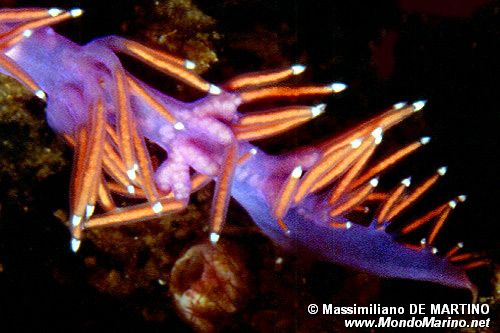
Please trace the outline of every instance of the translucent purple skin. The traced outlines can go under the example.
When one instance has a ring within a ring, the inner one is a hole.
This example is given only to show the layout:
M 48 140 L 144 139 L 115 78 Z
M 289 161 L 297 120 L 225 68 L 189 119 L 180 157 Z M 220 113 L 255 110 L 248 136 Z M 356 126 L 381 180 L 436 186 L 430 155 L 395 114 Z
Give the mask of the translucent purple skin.
M 271 198 L 275 198 L 284 180 L 288 177 L 297 161 L 314 160 L 314 149 L 296 156 L 292 154 L 285 157 L 269 156 L 262 152 L 258 152 L 254 159 L 248 162 L 237 170 L 231 194 L 247 211 L 258 226 L 277 243 L 286 248 L 301 254 L 308 254 L 325 261 L 334 262 L 383 277 L 394 278 L 412 279 L 432 282 L 451 287 L 474 290 L 474 287 L 463 270 L 451 264 L 447 259 L 432 253 L 431 248 L 411 249 L 395 241 L 392 235 L 374 227 L 376 220 L 369 227 L 353 223 L 350 229 L 333 228 L 328 225 L 331 220 L 326 198 L 321 195 L 310 195 L 296 207 L 290 209 L 284 221 L 290 230 L 290 234 L 285 234 L 278 225 L 275 218 L 271 214 Z M 281 165 L 282 169 L 277 172 L 275 165 Z
M 351 229 L 340 229 L 329 227 L 328 207 L 325 198 L 320 195 L 312 194 L 290 209 L 284 220 L 290 230 L 290 234 L 285 234 L 279 227 L 271 209 L 279 191 L 294 167 L 300 164 L 305 171 L 319 158 L 318 152 L 313 147 L 283 156 L 270 156 L 257 149 L 257 154 L 237 168 L 230 193 L 248 212 L 257 225 L 274 241 L 288 249 L 315 256 L 320 259 L 348 266 L 384 277 L 424 280 L 456 288 L 474 289 L 464 271 L 450 263 L 446 258 L 433 254 L 429 248 L 410 249 L 395 241 L 392 236 L 383 230 L 376 230 L 373 226 L 363 226 L 353 223 Z M 57 34 L 50 27 L 34 31 L 32 36 L 20 42 L 5 53 L 11 58 L 33 78 L 48 95 L 46 114 L 49 124 L 57 132 L 73 135 L 76 129 L 88 121 L 90 106 L 100 97 L 104 97 L 109 124 L 114 122 L 114 94 L 116 87 L 113 73 L 124 70 L 114 52 L 99 40 L 80 46 Z M 237 109 L 241 101 L 237 94 L 224 92 L 219 95 L 210 95 L 192 103 L 181 102 L 143 85 L 148 92 L 159 99 L 185 126 L 185 130 L 178 131 L 140 98 L 130 95 L 130 106 L 141 134 L 165 149 L 169 156 L 156 171 L 155 179 L 159 188 L 164 191 L 171 189 L 177 198 L 186 198 L 190 195 L 189 168 L 215 178 L 223 162 L 224 148 L 235 138 L 227 124 L 235 122 L 239 116 Z M 254 147 L 248 143 L 240 142 L 239 153 L 244 154 Z

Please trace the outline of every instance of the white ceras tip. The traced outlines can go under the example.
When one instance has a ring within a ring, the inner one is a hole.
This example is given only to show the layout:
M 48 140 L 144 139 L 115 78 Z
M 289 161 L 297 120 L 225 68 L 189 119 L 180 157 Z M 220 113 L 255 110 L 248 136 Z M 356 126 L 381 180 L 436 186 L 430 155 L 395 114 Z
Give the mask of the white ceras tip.
M 420 244 L 423 246 L 427 244 L 427 239 L 426 238 L 423 238 L 420 240 Z
M 72 238 L 70 243 L 72 251 L 75 253 L 77 252 L 80 247 L 81 243 L 81 240 L 74 238 Z
M 70 15 L 73 17 L 78 17 L 82 15 L 83 14 L 83 10 L 79 8 L 75 8 L 71 10 L 70 11 Z
M 402 183 L 405 187 L 409 187 L 411 184 L 411 177 L 408 177 L 404 179 L 401 181 L 401 185 Z
M 446 174 L 447 170 L 447 166 L 444 166 L 440 167 L 437 171 L 437 172 L 440 176 L 444 176 Z
M 350 229 L 352 226 L 352 222 L 348 221 L 347 223 L 346 221 L 346 229 Z
M 335 82 L 327 86 L 335 93 L 339 93 L 343 91 L 347 88 L 347 85 L 345 83 L 339 82 Z
M 77 215 L 73 215 L 71 219 L 71 224 L 74 228 L 75 227 L 79 226 L 82 220 L 82 217 Z
M 22 34 L 24 36 L 22 37 L 28 38 L 32 36 L 33 32 L 33 30 L 29 29 L 25 30 L 24 30 Z
M 186 59 L 184 62 L 184 66 L 187 70 L 188 69 L 192 70 L 196 68 L 196 64 L 193 61 L 189 60 Z
M 252 155 L 256 155 L 257 153 L 257 149 L 255 148 L 251 148 L 249 151 L 250 154 Z
M 135 194 L 135 189 L 133 185 L 128 185 L 127 188 L 128 193 L 133 194 Z
M 465 195 L 460 195 L 457 197 L 458 201 L 463 202 L 465 202 L 467 198 L 467 196 Z
M 303 170 L 301 166 L 298 166 L 294 168 L 291 174 L 291 177 L 297 179 L 301 177 L 303 172 Z
M 93 214 L 95 209 L 95 205 L 87 205 L 86 208 L 86 219 L 89 219 Z
M 429 143 L 431 139 L 431 137 L 427 136 L 426 137 L 422 137 L 420 140 L 420 143 L 423 145 L 425 145 Z
M 134 180 L 136 179 L 136 171 L 134 167 L 133 169 L 131 169 L 127 170 L 127 175 L 129 179 L 133 181 Z
M 291 66 L 292 74 L 294 75 L 298 75 L 304 72 L 306 68 L 304 65 L 298 64 L 294 64 L 296 65 Z
M 53 17 L 60 15 L 63 11 L 62 9 L 58 8 L 51 8 L 48 10 L 48 14 Z
M 312 118 L 314 118 L 324 113 L 326 108 L 326 104 L 322 103 L 315 106 L 311 107 L 311 112 Z
M 377 187 L 379 183 L 379 182 L 378 178 L 374 178 L 369 181 L 369 182 L 372 187 Z
M 464 247 L 464 243 L 463 242 L 459 242 L 458 244 L 457 242 L 457 247 L 459 248 L 463 248 Z
M 215 245 L 219 240 L 220 236 L 219 234 L 215 232 L 211 232 L 209 236 L 210 242 Z
M 209 86 L 208 92 L 213 95 L 217 95 L 221 94 L 222 91 L 218 86 L 211 84 Z
M 156 202 L 153 206 L 152 204 L 152 209 L 154 213 L 158 214 L 159 213 L 163 210 L 163 207 L 161 203 L 160 202 Z
M 356 139 L 352 141 L 351 140 L 350 146 L 351 144 L 351 147 L 355 149 L 360 147 L 362 143 L 363 140 L 361 138 L 357 138 L 359 139 Z
M 448 203 L 450 208 L 455 209 L 457 205 L 457 202 L 454 200 L 450 200 L 452 201 L 448 201 L 450 202 Z
M 377 127 L 376 129 L 372 131 L 371 135 L 375 138 L 375 142 L 373 142 L 377 145 L 381 143 L 383 136 L 383 131 L 382 127 Z
M 431 249 L 432 254 L 437 254 L 438 253 L 438 249 L 434 247 Z
M 35 96 L 36 96 L 40 99 L 44 101 L 48 100 L 47 99 L 47 96 L 45 92 L 42 90 L 38 90 L 36 91 L 35 92 Z
M 173 127 L 175 128 L 173 129 L 180 130 L 178 131 L 183 130 L 185 129 L 185 125 L 181 122 L 176 122 Z
M 420 111 L 426 104 L 428 102 L 425 100 L 421 100 L 417 101 L 412 104 L 414 109 L 413 111 L 416 112 Z
M 407 102 L 399 102 L 393 105 L 394 110 L 395 109 L 398 110 L 406 106 L 407 104 Z

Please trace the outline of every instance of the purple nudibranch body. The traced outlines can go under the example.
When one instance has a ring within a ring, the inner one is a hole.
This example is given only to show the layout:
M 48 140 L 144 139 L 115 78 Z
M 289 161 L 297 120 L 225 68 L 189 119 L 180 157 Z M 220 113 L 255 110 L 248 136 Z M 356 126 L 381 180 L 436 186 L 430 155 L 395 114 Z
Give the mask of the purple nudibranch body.
M 420 104 L 394 106 L 381 116 L 365 123 L 355 130 L 326 144 L 299 150 L 280 156 L 270 156 L 249 143 L 260 136 L 247 134 L 267 132 L 270 127 L 300 122 L 298 118 L 273 118 L 247 126 L 242 121 L 247 116 L 237 111 L 240 105 L 269 94 L 275 97 L 324 94 L 323 90 L 333 92 L 333 85 L 320 88 L 288 88 L 277 93 L 271 87 L 256 97 L 249 97 L 253 89 L 262 89 L 260 84 L 220 89 L 212 84 L 196 83 L 197 88 L 202 87 L 209 95 L 191 103 L 182 102 L 155 90 L 126 72 L 115 53 L 118 46 L 122 48 L 126 41 L 118 37 L 105 37 L 80 46 L 57 34 L 49 27 L 40 27 L 14 44 L 3 47 L 2 52 L 9 63 L 13 62 L 35 82 L 48 96 L 46 109 L 47 119 L 52 129 L 75 140 L 77 151 L 79 131 L 95 121 L 96 105 L 102 100 L 105 116 L 104 123 L 119 133 L 121 125 L 136 128 L 140 138 L 146 138 L 165 150 L 168 156 L 154 172 L 152 179 L 160 198 L 170 193 L 170 200 L 185 202 L 193 191 L 192 173 L 204 175 L 222 184 L 216 195 L 223 195 L 226 186 L 230 195 L 242 205 L 262 231 L 277 243 L 286 248 L 385 277 L 424 280 L 456 288 L 474 289 L 463 268 L 455 265 L 447 256 L 438 255 L 432 246 L 407 246 L 385 231 L 384 225 L 396 216 L 378 222 L 376 215 L 368 227 L 349 220 L 349 212 L 365 200 L 373 189 L 365 186 L 366 182 L 353 186 L 373 150 L 381 141 L 381 133 L 421 107 Z M 73 229 L 93 226 L 94 203 L 91 190 L 86 203 L 87 217 L 73 212 Z M 145 175 L 146 170 L 127 169 L 126 157 L 122 162 L 129 177 L 128 194 L 134 195 L 141 185 L 135 182 L 136 173 Z M 112 220 L 105 225 L 121 224 L 120 217 L 126 218 L 124 210 L 116 207 L 104 211 L 103 216 Z M 393 198 L 393 204 L 402 206 L 411 193 L 404 195 L 396 190 L 385 194 L 387 203 Z M 237 157 L 253 152 L 243 163 L 235 163 L 232 171 L 227 167 L 232 145 Z M 175 121 L 165 118 L 138 89 L 143 91 L 171 114 Z M 125 90 L 125 103 L 120 82 L 124 76 L 131 80 L 140 88 Z M 224 216 L 227 206 L 214 199 L 214 218 Z M 151 202 L 155 213 L 160 213 L 169 201 Z M 13 29 L 17 22 L 0 23 L 0 32 L 5 33 Z M 121 108 L 125 109 L 129 117 L 124 124 L 120 123 Z M 0 64 L 0 71 L 21 78 L 4 65 Z M 125 156 L 119 145 L 120 139 L 112 143 L 120 156 Z M 94 142 L 91 134 L 87 146 L 96 147 L 105 143 Z M 447 207 L 433 215 L 438 218 L 448 214 Z M 319 174 L 309 186 L 305 186 L 306 178 L 313 179 L 314 171 Z M 190 83 L 193 79 L 174 74 L 173 76 Z M 329 202 L 331 192 L 343 188 L 336 193 L 334 202 Z M 352 163 L 345 163 L 343 170 L 334 169 L 350 158 Z M 312 119 L 322 107 L 311 108 Z M 290 75 L 294 75 L 304 69 L 296 66 Z M 106 171 L 106 162 L 103 156 L 98 160 Z M 138 212 L 129 222 L 142 220 Z M 300 198 L 294 201 L 302 187 L 305 192 Z M 339 173 L 328 181 L 323 180 L 333 173 Z M 291 176 L 300 165 L 301 174 Z M 322 181 L 324 185 L 313 190 L 314 185 Z M 221 225 L 213 234 L 218 239 Z M 351 141 L 349 133 L 359 134 Z M 279 202 L 285 207 L 278 213 Z M 342 204 L 352 208 L 342 211 Z M 252 75 L 250 79 L 257 80 L 260 76 Z M 347 136 L 347 143 L 339 144 Z M 332 214 L 332 207 L 340 210 Z M 99 172 L 98 180 L 105 176 Z M 338 159 L 331 157 L 338 152 Z M 142 185 L 148 180 L 143 176 Z M 144 220 L 151 215 L 144 213 Z M 100 151 L 96 156 L 107 154 Z M 304 93 L 293 94 L 302 89 Z M 264 113 L 262 119 L 270 116 Z

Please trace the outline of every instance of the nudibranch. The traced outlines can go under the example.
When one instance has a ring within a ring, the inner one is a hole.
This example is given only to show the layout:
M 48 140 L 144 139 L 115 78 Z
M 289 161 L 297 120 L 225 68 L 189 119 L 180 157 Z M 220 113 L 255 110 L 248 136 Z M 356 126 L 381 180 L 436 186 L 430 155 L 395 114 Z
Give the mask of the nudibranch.
M 425 101 L 396 104 L 377 116 L 321 144 L 276 156 L 269 155 L 250 143 L 294 128 L 322 114 L 327 105 L 294 105 L 241 113 L 239 107 L 246 104 L 246 110 L 263 101 L 301 99 L 339 93 L 347 87 L 339 82 L 315 86 L 286 86 L 281 82 L 304 71 L 305 66 L 295 65 L 285 69 L 241 75 L 219 86 L 207 82 L 193 71 L 194 63 L 116 36 L 108 36 L 80 46 L 58 34 L 49 26 L 82 15 L 81 9 L 29 9 L 0 9 L 0 70 L 17 79 L 45 102 L 48 124 L 74 148 L 74 158 L 70 200 L 70 224 L 73 250 L 78 251 L 84 230 L 151 220 L 184 209 L 191 194 L 212 181 L 216 183 L 211 213 L 209 239 L 215 245 L 220 237 L 231 197 L 238 201 L 264 233 L 281 246 L 381 276 L 422 280 L 457 288 L 473 289 L 465 270 L 485 264 L 471 254 L 460 252 L 463 244 L 459 243 L 449 251 L 438 251 L 435 246 L 436 238 L 449 214 L 466 196 L 460 195 L 407 224 L 398 232 L 387 232 L 386 227 L 410 207 L 446 173 L 446 167 L 441 167 L 430 177 L 413 188 L 410 178 L 404 179 L 390 191 L 377 191 L 378 177 L 386 170 L 429 142 L 430 137 L 424 137 L 375 162 L 371 159 L 385 132 L 424 107 Z M 154 89 L 125 70 L 116 54 L 127 55 L 207 95 L 193 102 L 181 102 Z M 401 237 L 424 225 L 429 229 L 429 234 L 418 245 L 405 243 Z M 153 167 L 147 142 L 153 143 L 165 151 L 166 158 L 157 168 Z M 369 205 L 370 223 L 359 223 L 354 213 L 363 211 Z M 132 198 L 128 207 L 116 207 L 116 196 Z

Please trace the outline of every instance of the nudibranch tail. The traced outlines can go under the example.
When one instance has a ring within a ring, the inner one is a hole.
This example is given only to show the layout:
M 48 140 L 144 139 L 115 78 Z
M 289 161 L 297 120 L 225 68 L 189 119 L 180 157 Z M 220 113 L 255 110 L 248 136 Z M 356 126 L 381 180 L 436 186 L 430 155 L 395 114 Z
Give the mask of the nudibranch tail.
M 403 179 L 394 189 L 387 191 L 379 190 L 379 179 L 388 168 L 407 157 L 430 141 L 430 137 L 423 137 L 374 163 L 370 162 L 377 146 L 381 144 L 384 132 L 423 108 L 425 101 L 418 101 L 411 104 L 399 103 L 349 132 L 311 149 L 276 157 L 261 155 L 260 163 L 255 162 L 237 173 L 233 195 L 247 210 L 258 225 L 277 242 L 286 247 L 309 253 L 329 261 L 336 262 L 383 276 L 425 280 L 453 287 L 474 290 L 464 270 L 483 265 L 487 262 L 471 255 L 457 258 L 470 261 L 462 263 L 454 257 L 459 248 L 449 251 L 448 255 L 442 255 L 435 246 L 437 236 L 448 216 L 458 203 L 465 201 L 466 197 L 461 195 L 415 220 L 406 224 L 398 231 L 387 232 L 387 226 L 399 218 L 435 184 L 447 171 L 446 167 L 439 167 L 435 173 L 412 190 L 410 177 Z M 417 245 L 406 242 L 406 235 L 426 225 L 430 226 L 427 237 Z M 251 193 L 251 187 L 259 187 L 260 191 Z M 260 168 L 252 174 L 251 167 Z
M 464 271 L 486 264 L 483 259 L 461 252 L 464 244 L 460 243 L 443 255 L 435 246 L 437 236 L 450 213 L 466 197 L 461 195 L 405 225 L 397 232 L 387 232 L 387 226 L 400 217 L 446 173 L 446 167 L 439 168 L 435 174 L 411 190 L 411 178 L 405 178 L 391 190 L 385 191 L 379 186 L 384 172 L 412 154 L 431 140 L 426 136 L 377 161 L 372 162 L 385 132 L 422 109 L 426 102 L 397 103 L 379 115 L 319 145 L 300 149 L 286 155 L 270 156 L 249 143 L 277 135 L 312 120 L 325 112 L 326 104 L 308 105 L 299 101 L 340 93 L 348 87 L 343 83 L 305 86 L 282 85 L 283 81 L 302 73 L 306 66 L 296 64 L 283 69 L 240 75 L 219 86 L 207 81 L 194 72 L 194 63 L 117 36 L 104 37 L 82 46 L 73 43 L 53 31 L 49 26 L 82 15 L 82 10 L 42 9 L 0 9 L 0 70 L 16 78 L 40 98 L 47 101 L 47 117 L 49 124 L 74 150 L 70 203 L 71 247 L 77 252 L 86 229 L 121 225 L 154 219 L 185 209 L 191 195 L 212 181 L 216 181 L 208 239 L 215 245 L 221 236 L 231 196 L 235 198 L 248 212 L 258 226 L 271 238 L 285 247 L 302 250 L 325 260 L 349 266 L 383 276 L 425 280 L 457 288 L 473 288 Z M 179 101 L 152 88 L 124 69 L 117 54 L 129 56 L 205 94 L 204 98 L 191 102 Z M 254 109 L 262 102 L 286 101 L 299 100 L 298 104 L 242 113 L 239 108 Z M 403 242 L 407 234 L 430 226 L 426 239 L 416 245 Z M 151 144 L 164 151 L 164 158 L 157 167 L 153 166 Z

